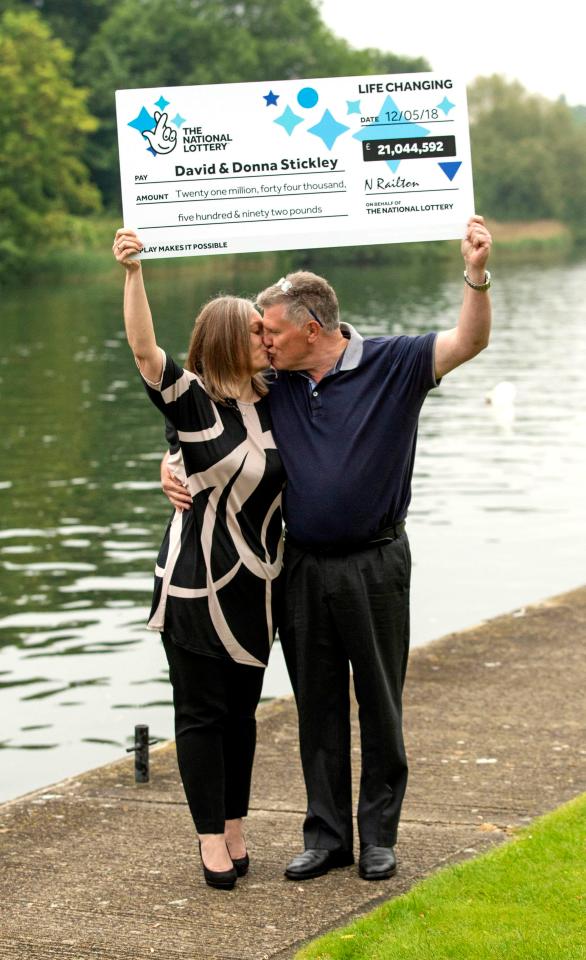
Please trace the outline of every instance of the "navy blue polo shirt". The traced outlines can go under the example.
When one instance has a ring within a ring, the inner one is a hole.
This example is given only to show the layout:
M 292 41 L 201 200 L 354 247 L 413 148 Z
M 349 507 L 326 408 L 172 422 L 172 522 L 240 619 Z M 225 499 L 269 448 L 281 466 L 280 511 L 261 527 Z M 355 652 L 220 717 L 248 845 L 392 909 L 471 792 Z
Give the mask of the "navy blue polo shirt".
M 342 331 L 350 339 L 340 364 L 311 389 L 306 373 L 282 370 L 271 385 L 270 404 L 273 432 L 287 475 L 283 506 L 287 531 L 297 540 L 314 547 L 368 540 L 384 527 L 405 519 L 410 501 L 419 412 L 429 390 L 438 385 L 434 371 L 435 332 L 419 336 L 383 336 L 363 338 L 351 327 L 342 323 Z

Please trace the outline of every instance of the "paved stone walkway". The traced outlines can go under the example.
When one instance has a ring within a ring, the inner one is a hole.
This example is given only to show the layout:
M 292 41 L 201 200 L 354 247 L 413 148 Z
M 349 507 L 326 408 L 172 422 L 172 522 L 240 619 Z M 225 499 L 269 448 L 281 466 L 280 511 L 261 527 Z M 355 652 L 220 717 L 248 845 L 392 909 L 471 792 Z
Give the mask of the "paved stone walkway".
M 398 877 L 381 883 L 361 882 L 354 866 L 301 885 L 283 879 L 283 865 L 299 850 L 305 798 L 299 764 L 294 703 L 288 699 L 272 702 L 259 711 L 259 742 L 247 836 L 252 860 L 251 871 L 231 893 L 210 890 L 203 882 L 190 819 L 179 782 L 173 744 L 153 749 L 151 784 L 134 785 L 132 761 L 125 759 L 0 806 L 0 958 L 14 960 L 152 960 L 287 960 L 304 942 L 402 892 L 443 865 L 470 857 L 505 839 L 511 830 L 586 790 L 585 692 L 586 688 L 586 587 L 414 650 L 407 680 L 405 719 L 411 773 L 398 847 Z M 355 736 L 355 776 L 359 771 L 358 743 Z

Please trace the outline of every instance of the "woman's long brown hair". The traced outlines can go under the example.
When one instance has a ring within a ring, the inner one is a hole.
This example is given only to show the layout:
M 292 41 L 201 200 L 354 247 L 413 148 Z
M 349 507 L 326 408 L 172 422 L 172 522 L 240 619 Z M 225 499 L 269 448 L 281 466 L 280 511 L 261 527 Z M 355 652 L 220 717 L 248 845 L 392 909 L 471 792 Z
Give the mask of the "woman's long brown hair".
M 264 396 L 269 390 L 262 374 L 253 372 L 250 367 L 250 319 L 255 307 L 250 300 L 230 296 L 220 296 L 205 304 L 196 319 L 191 338 L 185 365 L 186 369 L 200 376 L 211 399 L 219 401 L 237 397 L 243 376 L 250 375 L 253 387 L 260 396 Z

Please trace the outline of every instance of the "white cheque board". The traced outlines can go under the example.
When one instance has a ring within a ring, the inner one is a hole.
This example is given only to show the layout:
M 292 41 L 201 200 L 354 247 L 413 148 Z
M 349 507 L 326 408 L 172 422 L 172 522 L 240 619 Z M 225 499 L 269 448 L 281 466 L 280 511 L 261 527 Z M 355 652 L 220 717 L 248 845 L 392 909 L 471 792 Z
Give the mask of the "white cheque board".
M 116 95 L 124 225 L 137 230 L 145 245 L 143 257 L 150 258 L 461 238 L 474 206 L 465 85 L 448 76 L 422 73 L 393 75 L 156 88 L 118 91 Z

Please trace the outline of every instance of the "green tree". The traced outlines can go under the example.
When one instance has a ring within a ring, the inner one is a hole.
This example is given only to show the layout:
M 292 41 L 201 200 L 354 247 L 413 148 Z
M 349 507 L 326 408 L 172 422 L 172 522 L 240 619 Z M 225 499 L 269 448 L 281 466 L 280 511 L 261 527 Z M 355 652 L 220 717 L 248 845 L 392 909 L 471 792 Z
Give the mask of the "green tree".
M 425 61 L 404 59 L 370 50 L 355 50 L 345 41 L 334 36 L 324 23 L 314 0 L 237 0 L 122 0 L 103 24 L 80 61 L 82 82 L 92 89 L 90 107 L 100 121 L 100 128 L 92 143 L 88 162 L 108 204 L 117 203 L 119 192 L 118 165 L 114 109 L 115 89 L 330 76 L 356 75 L 394 70 L 412 71 L 429 69 Z
M 528 92 L 517 82 L 510 83 L 500 76 L 478 78 L 468 92 L 475 187 L 478 208 L 488 215 L 501 220 L 558 218 L 579 230 L 586 219 L 586 166 L 583 159 L 586 154 L 586 128 L 579 115 L 562 100 L 554 102 Z
M 0 224 L 0 272 L 16 267 L 33 251 L 49 243 L 68 241 L 74 230 L 74 216 L 99 209 L 99 193 L 90 181 L 88 172 L 80 158 L 87 135 L 96 129 L 96 121 L 88 113 L 85 93 L 72 84 L 71 54 L 61 42 L 52 37 L 49 29 L 35 12 L 9 11 L 0 18 L 0 88 L 11 110 L 0 113 L 0 204 L 3 214 Z
M 52 33 L 60 39 L 77 55 L 84 50 L 101 24 L 109 15 L 115 5 L 115 0 L 0 0 L 0 14 L 8 9 L 15 10 L 33 10 L 39 12 L 51 29 Z

